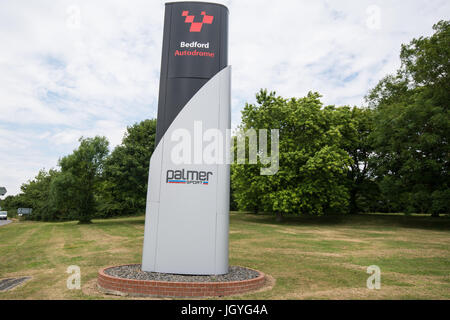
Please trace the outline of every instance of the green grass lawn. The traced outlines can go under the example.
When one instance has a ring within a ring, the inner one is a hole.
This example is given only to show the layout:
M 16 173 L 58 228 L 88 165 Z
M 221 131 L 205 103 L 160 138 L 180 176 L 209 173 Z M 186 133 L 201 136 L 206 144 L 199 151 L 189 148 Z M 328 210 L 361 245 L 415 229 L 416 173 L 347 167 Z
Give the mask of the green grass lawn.
M 261 291 L 232 298 L 253 299 L 450 299 L 450 221 L 448 217 L 434 218 L 419 216 L 398 216 L 372 215 L 288 218 L 278 224 L 272 216 L 247 214 L 232 212 L 230 223 L 230 264 L 250 267 L 260 270 L 269 275 L 270 286 Z M 9 292 L 0 292 L 0 299 L 94 299 L 113 298 L 99 293 L 94 288 L 98 269 L 106 266 L 141 262 L 144 216 L 119 219 L 95 220 L 91 225 L 80 225 L 75 222 L 54 223 L 17 221 L 0 228 L 0 279 L 18 276 L 32 276 L 31 280 Z M 71 265 L 81 266 L 82 290 L 68 290 L 65 285 L 68 275 L 65 270 Z M 367 268 L 370 264 L 381 267 L 381 290 L 366 289 Z

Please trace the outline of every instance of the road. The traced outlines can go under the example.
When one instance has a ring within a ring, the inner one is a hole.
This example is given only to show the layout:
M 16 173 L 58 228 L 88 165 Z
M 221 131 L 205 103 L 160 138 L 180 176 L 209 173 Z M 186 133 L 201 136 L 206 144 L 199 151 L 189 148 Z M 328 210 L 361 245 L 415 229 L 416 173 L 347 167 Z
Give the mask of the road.
M 0 227 L 10 223 L 13 221 L 10 220 L 0 220 Z

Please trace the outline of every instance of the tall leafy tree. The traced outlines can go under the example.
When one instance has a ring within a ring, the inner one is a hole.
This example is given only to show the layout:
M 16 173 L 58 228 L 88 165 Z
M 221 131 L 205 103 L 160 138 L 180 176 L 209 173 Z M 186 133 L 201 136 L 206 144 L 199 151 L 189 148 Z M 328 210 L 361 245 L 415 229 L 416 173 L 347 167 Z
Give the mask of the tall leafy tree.
M 150 158 L 155 148 L 156 120 L 146 120 L 128 127 L 125 135 L 122 141 L 121 145 L 117 146 L 105 162 L 105 169 L 103 175 L 104 180 L 102 184 L 101 197 L 101 204 L 100 209 L 103 216 L 110 216 L 137 213 L 142 213 L 145 209 L 149 167 Z
M 342 146 L 342 131 L 334 118 L 335 108 L 331 106 L 324 108 L 320 100 L 320 94 L 310 92 L 306 97 L 298 99 L 285 99 L 278 96 L 273 92 L 269 93 L 265 90 L 261 90 L 257 95 L 257 105 L 247 104 L 242 113 L 242 129 L 280 129 L 279 173 L 271 176 L 260 176 L 259 170 L 249 171 L 244 168 L 233 170 L 232 182 L 238 206 L 248 206 L 249 204 L 238 198 L 240 193 L 251 193 L 260 195 L 250 204 L 261 203 L 265 209 L 281 214 L 287 213 L 298 214 L 317 214 L 346 212 L 348 204 L 348 187 L 346 183 L 346 176 L 348 167 L 351 163 L 351 158 Z
M 396 74 L 385 77 L 369 94 L 367 98 L 370 106 L 376 109 L 375 128 L 372 135 L 377 156 L 373 160 L 381 190 L 387 205 L 392 211 L 405 210 L 409 212 L 431 212 L 434 216 L 450 211 L 449 147 L 450 126 L 450 21 L 441 21 L 432 28 L 436 31 L 432 36 L 415 39 L 401 49 L 401 67 Z
M 53 179 L 59 175 L 59 171 L 52 169 L 48 171 L 41 169 L 35 178 L 25 183 L 21 187 L 21 194 L 14 196 L 14 202 L 12 198 L 8 201 L 8 209 L 16 209 L 19 207 L 24 207 L 33 208 L 32 219 L 38 220 L 49 221 L 60 219 L 61 217 L 52 203 L 49 196 L 50 192 L 50 187 Z
M 371 135 L 374 125 L 374 111 L 368 108 L 348 107 L 338 107 L 332 114 L 335 123 L 342 135 L 341 143 L 341 147 L 348 153 L 352 160 L 347 173 L 348 178 L 349 200 L 349 213 L 353 214 L 376 209 L 376 200 L 379 195 L 378 187 L 374 178 L 372 167 L 370 161 L 374 154 L 374 150 Z
M 96 193 L 100 185 L 103 169 L 105 159 L 109 152 L 108 147 L 109 143 L 105 137 L 97 136 L 93 138 L 80 138 L 80 145 L 73 153 L 62 158 L 59 162 L 61 169 L 61 173 L 59 177 L 52 182 L 51 191 L 52 200 L 56 207 L 68 218 L 79 220 L 80 223 L 90 223 L 97 211 Z

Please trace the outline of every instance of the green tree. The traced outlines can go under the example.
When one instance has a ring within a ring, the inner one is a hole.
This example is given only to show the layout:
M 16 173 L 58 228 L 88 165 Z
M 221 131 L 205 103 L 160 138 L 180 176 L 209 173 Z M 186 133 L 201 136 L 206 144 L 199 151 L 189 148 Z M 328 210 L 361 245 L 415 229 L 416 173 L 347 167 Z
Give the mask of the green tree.
M 103 169 L 105 159 L 109 152 L 108 147 L 109 143 L 105 137 L 97 136 L 93 138 L 80 138 L 80 146 L 71 154 L 66 156 L 59 160 L 59 165 L 61 168 L 61 176 L 54 180 L 51 186 L 51 197 L 53 205 L 63 214 L 69 218 L 79 220 L 80 223 L 90 223 L 97 210 L 96 194 L 100 185 Z
M 336 123 L 336 108 L 332 106 L 323 108 L 319 94 L 310 92 L 306 97 L 298 99 L 285 99 L 276 95 L 274 91 L 270 93 L 262 89 L 257 95 L 257 105 L 247 104 L 242 112 L 242 129 L 279 129 L 280 143 L 280 154 L 279 170 L 277 174 L 270 176 L 261 176 L 259 173 L 260 163 L 252 171 L 238 165 L 233 171 L 232 182 L 238 207 L 247 207 L 259 203 L 263 208 L 279 214 L 289 213 L 296 214 L 319 214 L 345 212 L 348 205 L 348 188 L 346 184 L 348 167 L 351 163 L 351 158 L 342 146 L 343 142 L 342 128 Z M 239 199 L 241 193 L 253 194 L 252 203 L 246 203 Z
M 377 198 L 379 197 L 379 190 L 375 180 L 370 162 L 374 152 L 373 143 L 371 136 L 374 126 L 374 111 L 368 108 L 348 107 L 339 107 L 333 112 L 334 122 L 342 134 L 341 147 L 348 153 L 352 160 L 351 164 L 347 173 L 348 178 L 349 200 L 349 213 L 353 214 L 376 209 Z
M 434 216 L 450 211 L 449 153 L 450 119 L 449 107 L 450 99 L 450 21 L 441 21 L 432 27 L 436 31 L 431 37 L 415 39 L 401 49 L 401 67 L 395 75 L 389 75 L 380 81 L 367 97 L 370 106 L 376 110 L 374 131 L 372 136 L 376 153 L 373 163 L 384 199 L 390 210 L 406 210 L 406 212 L 431 212 Z
M 128 127 L 123 139 L 121 145 L 117 146 L 111 154 L 106 160 L 103 174 L 104 180 L 101 186 L 101 203 L 100 210 L 103 216 L 110 216 L 144 212 L 145 210 L 149 167 L 150 158 L 155 148 L 156 126 L 156 120 L 146 120 Z
M 11 204 L 17 207 L 13 209 L 20 207 L 26 207 L 34 209 L 30 218 L 36 220 L 50 221 L 59 219 L 60 217 L 54 207 L 49 198 L 49 191 L 52 180 L 60 174 L 59 171 L 52 169 L 48 171 L 42 169 L 33 180 L 31 180 L 21 186 L 21 193 L 15 196 Z
M 2 200 L 0 200 L 0 206 L 2 209 L 3 210 L 10 210 L 19 207 L 16 207 L 17 199 L 17 197 L 13 195 L 8 195 Z
M 73 174 L 69 171 L 65 171 L 53 178 L 49 187 L 48 199 L 51 206 L 57 213 L 59 220 L 77 220 L 82 214 L 79 202 L 81 196 L 79 193 L 84 191 L 78 189 L 79 183 Z

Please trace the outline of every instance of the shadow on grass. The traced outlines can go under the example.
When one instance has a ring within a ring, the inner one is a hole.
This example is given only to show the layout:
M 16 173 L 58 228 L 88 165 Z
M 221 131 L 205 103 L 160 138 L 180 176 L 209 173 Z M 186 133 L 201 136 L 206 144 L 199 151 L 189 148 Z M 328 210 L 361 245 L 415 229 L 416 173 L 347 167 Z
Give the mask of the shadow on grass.
M 145 220 L 143 215 L 141 216 L 121 217 L 108 218 L 98 219 L 93 220 L 93 224 L 105 226 L 109 226 L 128 225 L 143 225 L 145 224 Z
M 265 224 L 275 224 L 289 226 L 301 225 L 320 226 L 342 226 L 349 225 L 353 226 L 358 225 L 362 227 L 367 226 L 394 227 L 415 228 L 420 229 L 439 230 L 443 231 L 450 230 L 450 219 L 449 215 L 444 215 L 438 218 L 427 216 L 408 216 L 400 214 L 396 215 L 371 214 L 343 215 L 315 216 L 285 216 L 281 222 L 276 221 L 276 216 L 268 213 L 260 214 L 245 213 L 239 212 L 234 215 L 237 219 L 241 219 L 250 222 Z

